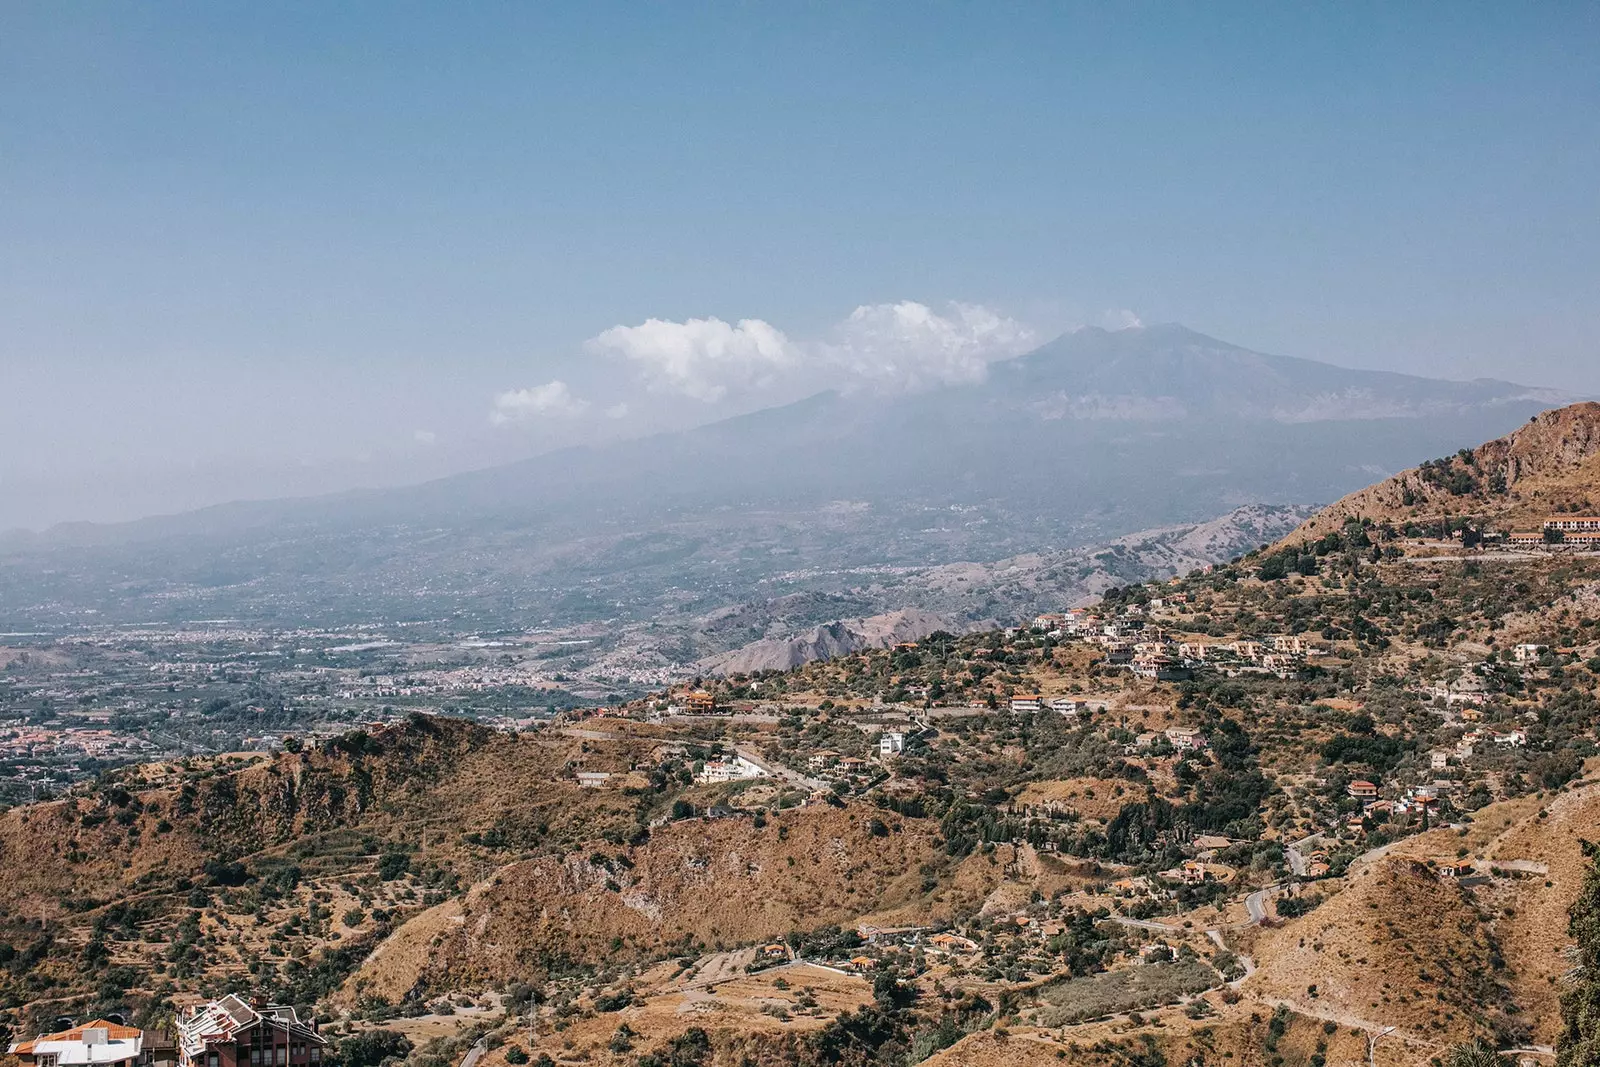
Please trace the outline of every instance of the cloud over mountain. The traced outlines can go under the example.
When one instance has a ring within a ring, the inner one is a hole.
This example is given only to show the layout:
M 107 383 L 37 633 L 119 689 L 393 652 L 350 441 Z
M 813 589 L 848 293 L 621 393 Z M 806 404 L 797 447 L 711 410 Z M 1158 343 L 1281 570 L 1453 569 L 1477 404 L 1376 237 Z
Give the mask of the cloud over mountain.
M 861 305 L 837 329 L 835 338 L 817 347 L 822 360 L 844 374 L 843 386 L 865 385 L 886 390 L 916 389 L 930 385 L 981 381 L 991 361 L 1022 353 L 1036 341 L 1033 330 L 982 305 L 952 303 L 943 315 L 918 302 L 902 301 L 894 304 Z
M 636 326 L 617 325 L 589 340 L 589 351 L 626 362 L 650 390 L 677 394 L 710 403 L 788 383 L 837 388 L 900 391 L 981 380 L 990 361 L 1020 354 L 1036 341 L 1032 329 L 981 304 L 950 303 L 942 312 L 914 300 L 860 306 L 822 338 L 798 341 L 764 319 L 743 319 L 733 324 L 712 316 L 678 322 L 652 318 Z
M 779 329 L 760 319 L 743 319 L 734 325 L 714 317 L 676 322 L 652 318 L 637 326 L 615 326 L 590 339 L 589 350 L 623 359 L 635 369 L 652 389 L 680 394 L 709 403 L 723 399 L 730 391 L 760 387 L 794 364 L 798 356 L 796 347 Z
M 539 386 L 506 391 L 496 396 L 489 420 L 496 425 L 522 421 L 542 416 L 571 416 L 583 413 L 589 406 L 587 401 L 575 397 L 564 381 L 554 380 Z

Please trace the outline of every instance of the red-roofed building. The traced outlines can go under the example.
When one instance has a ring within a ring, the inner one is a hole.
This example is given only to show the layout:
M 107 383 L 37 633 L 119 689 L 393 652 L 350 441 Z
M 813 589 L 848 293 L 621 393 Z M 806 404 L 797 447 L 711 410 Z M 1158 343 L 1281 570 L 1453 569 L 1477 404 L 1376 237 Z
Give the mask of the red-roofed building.
M 183 1012 L 177 1023 L 179 1067 L 316 1067 L 321 1064 L 327 1044 L 313 1023 L 301 1021 L 293 1007 L 278 1005 L 252 1005 L 234 993 Z

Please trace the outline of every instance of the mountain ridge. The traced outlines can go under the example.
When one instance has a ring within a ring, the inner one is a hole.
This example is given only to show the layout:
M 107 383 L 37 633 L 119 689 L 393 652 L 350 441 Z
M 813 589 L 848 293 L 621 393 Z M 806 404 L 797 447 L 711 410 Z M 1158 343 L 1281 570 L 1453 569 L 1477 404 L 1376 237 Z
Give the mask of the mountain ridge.
M 1509 434 L 1407 470 L 1381 482 L 1351 493 L 1325 508 L 1283 539 L 1287 544 L 1313 540 L 1339 528 L 1351 520 L 1397 521 L 1453 515 L 1494 521 L 1505 532 L 1517 524 L 1535 524 L 1549 515 L 1579 511 L 1592 515 L 1596 508 L 1594 490 L 1600 486 L 1600 403 L 1589 401 L 1543 412 Z

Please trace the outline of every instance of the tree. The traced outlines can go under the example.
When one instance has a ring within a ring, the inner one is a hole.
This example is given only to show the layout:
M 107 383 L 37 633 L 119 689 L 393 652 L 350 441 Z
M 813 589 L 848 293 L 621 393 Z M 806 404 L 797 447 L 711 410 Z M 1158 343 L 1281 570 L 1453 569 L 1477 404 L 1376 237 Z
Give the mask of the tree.
M 363 1032 L 344 1039 L 338 1044 L 338 1059 L 343 1067 L 376 1067 L 391 1059 L 404 1059 L 413 1049 L 413 1043 L 402 1034 L 394 1030 L 381 1029 Z
M 405 852 L 393 851 L 381 855 L 378 865 L 378 871 L 380 878 L 384 881 L 391 881 L 399 878 L 407 872 L 410 866 L 410 858 Z
M 1506 1061 L 1493 1049 L 1479 1041 L 1453 1045 L 1445 1058 L 1445 1067 L 1506 1067 Z
M 1572 983 L 1561 995 L 1563 1027 L 1557 1043 L 1557 1067 L 1589 1067 L 1600 1062 L 1600 846 L 1584 841 L 1582 849 L 1591 862 L 1580 893 L 1570 910 L 1569 932 L 1575 941 L 1577 961 Z

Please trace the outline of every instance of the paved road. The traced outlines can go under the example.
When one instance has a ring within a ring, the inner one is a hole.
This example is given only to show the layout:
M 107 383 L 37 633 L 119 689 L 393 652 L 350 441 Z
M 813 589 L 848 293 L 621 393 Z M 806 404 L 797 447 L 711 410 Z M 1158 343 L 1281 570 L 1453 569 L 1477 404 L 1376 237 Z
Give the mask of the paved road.
M 1286 856 L 1292 874 L 1298 877 L 1306 877 L 1309 863 L 1304 850 L 1309 846 L 1314 847 L 1323 839 L 1320 833 L 1311 835 L 1299 841 L 1290 843 L 1286 847 Z
M 480 1038 L 468 1051 L 460 1063 L 460 1067 L 474 1067 L 488 1051 L 486 1039 Z
M 1245 902 L 1248 916 L 1247 925 L 1257 925 L 1267 918 L 1266 902 L 1270 894 L 1282 887 L 1278 885 L 1273 885 L 1247 895 Z

